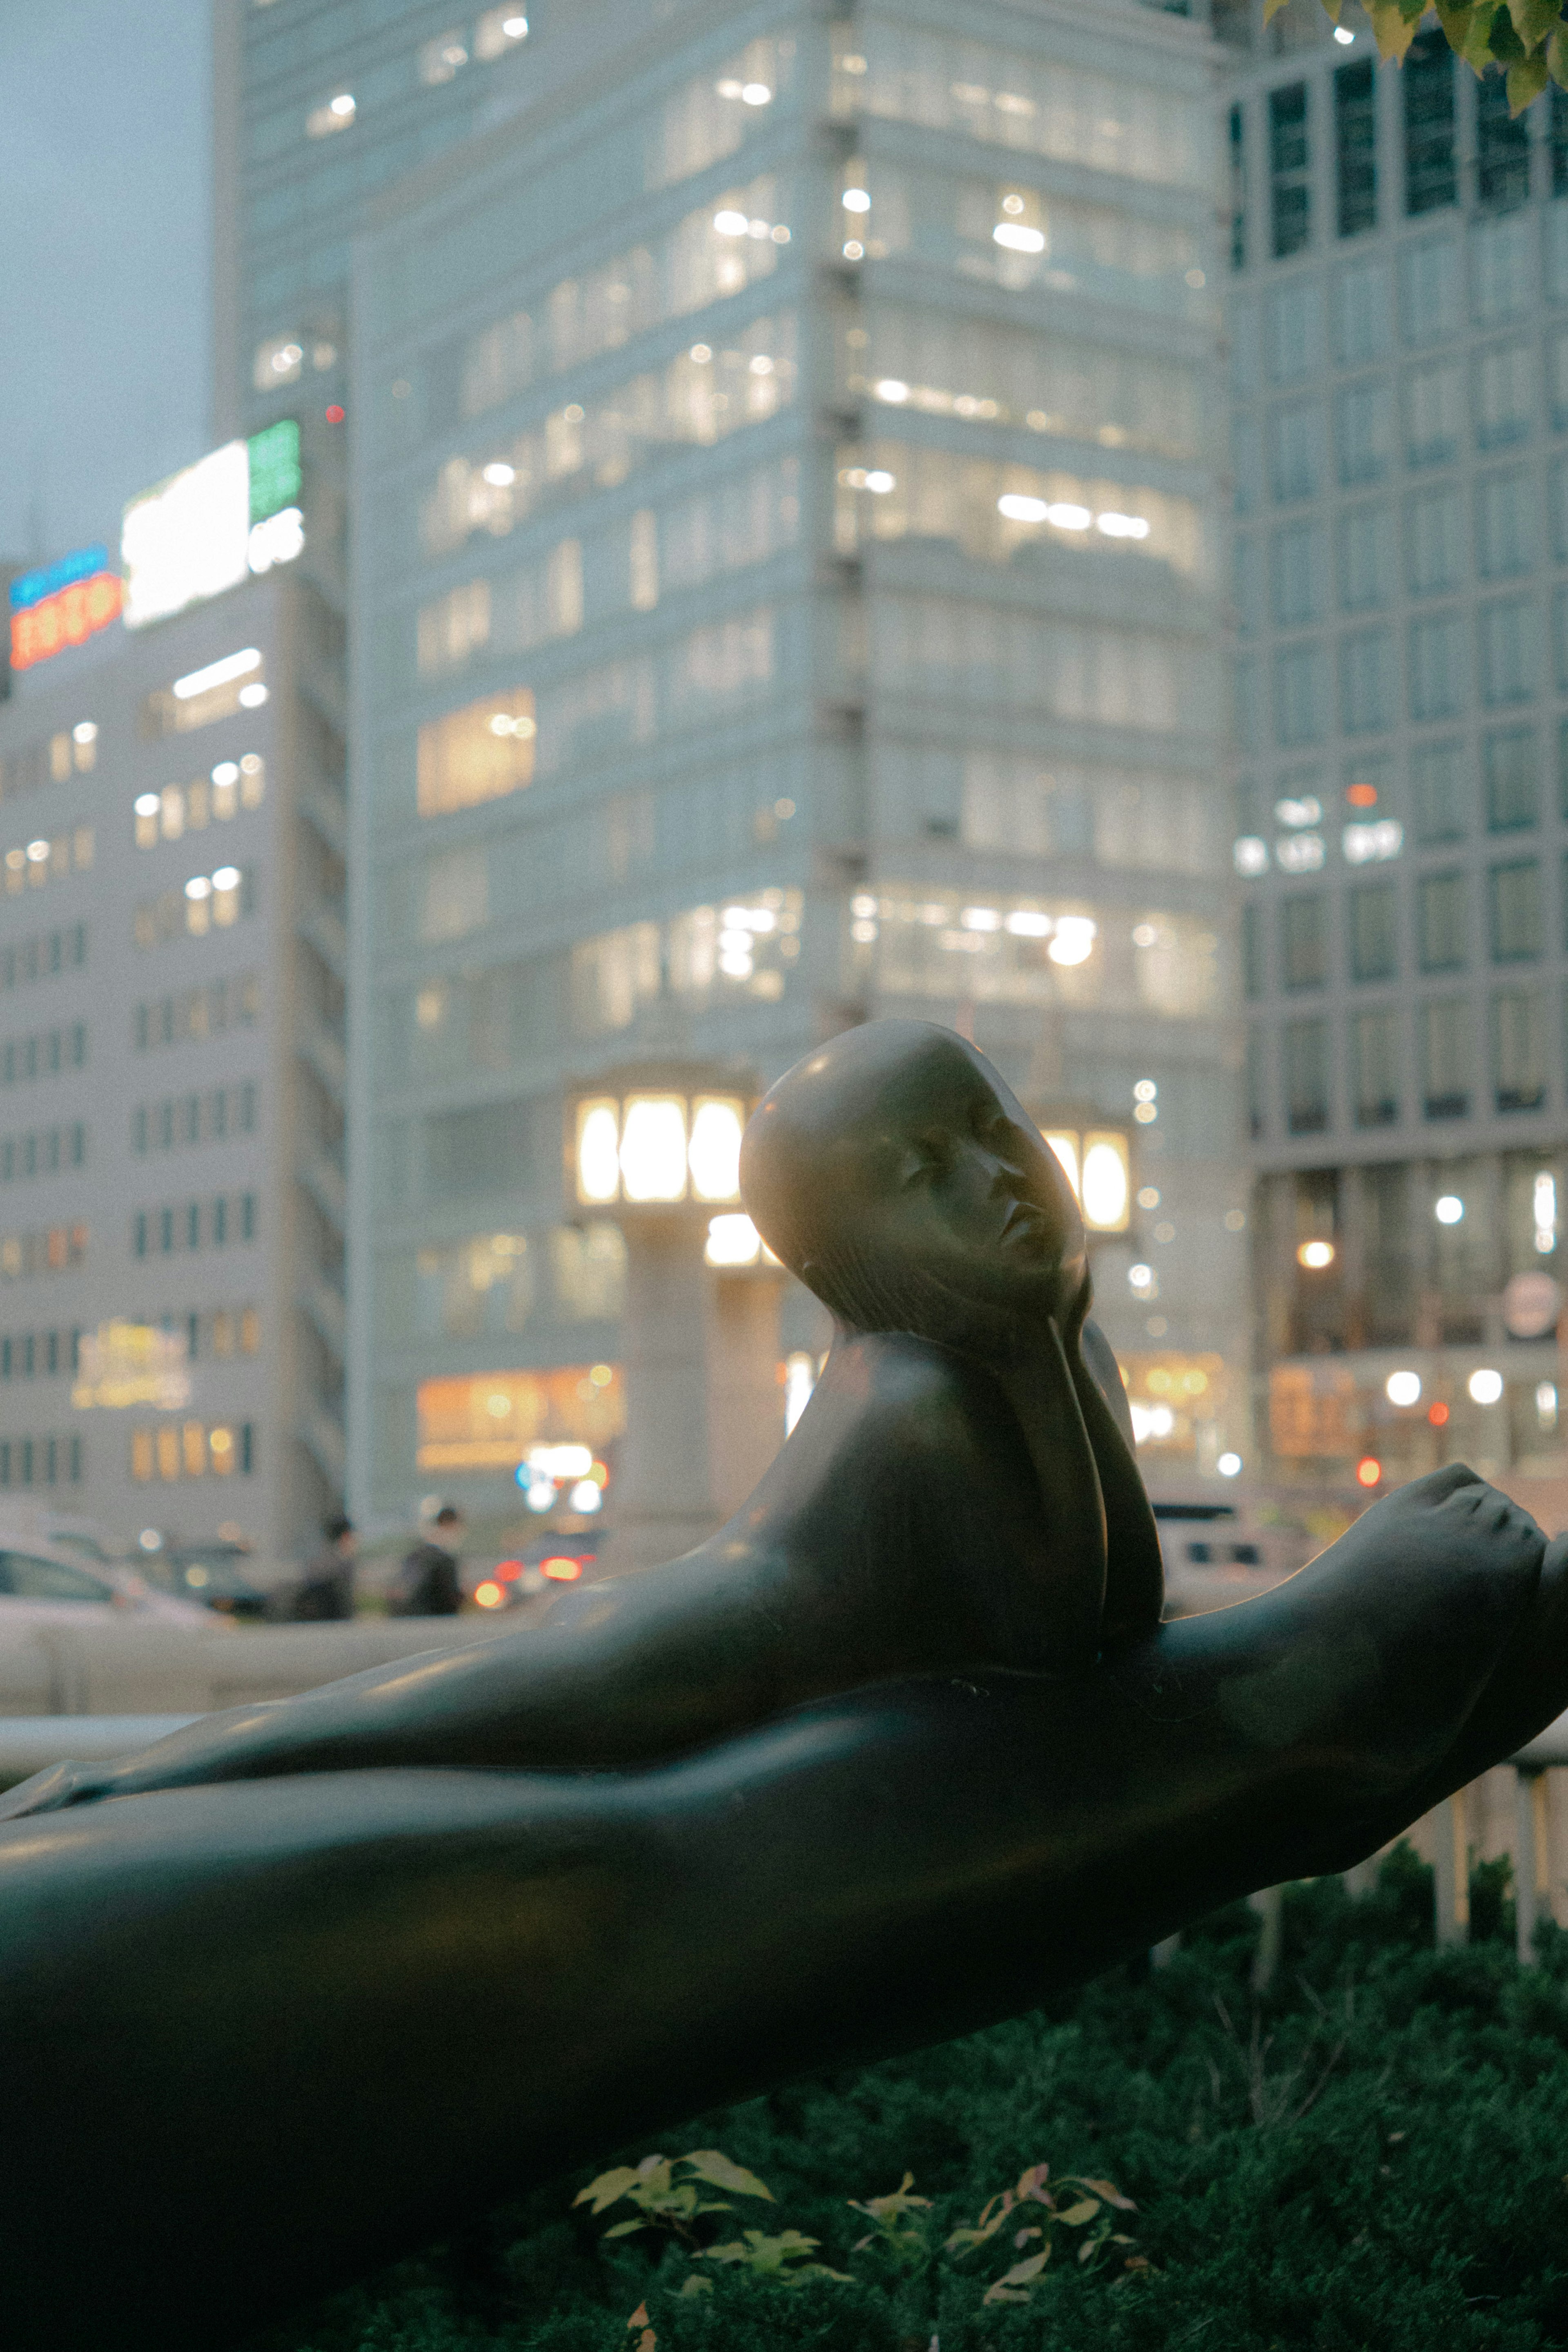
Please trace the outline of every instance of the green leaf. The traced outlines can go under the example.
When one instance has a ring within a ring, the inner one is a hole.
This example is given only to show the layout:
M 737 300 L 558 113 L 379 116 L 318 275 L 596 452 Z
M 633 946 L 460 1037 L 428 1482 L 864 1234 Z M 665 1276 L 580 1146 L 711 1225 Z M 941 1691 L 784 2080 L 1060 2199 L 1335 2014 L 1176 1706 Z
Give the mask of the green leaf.
M 620 2167 L 602 2174 L 577 2194 L 573 2200 L 573 2208 L 592 2200 L 592 2213 L 597 2214 L 617 2200 L 631 2189 L 641 2184 L 642 2176 L 631 2168 Z
M 1416 26 L 1405 15 L 1396 0 L 1366 0 L 1367 9 L 1380 57 L 1386 60 L 1403 61 L 1414 37 Z
M 1516 118 L 1527 109 L 1547 86 L 1548 64 L 1545 55 L 1538 51 L 1534 55 L 1511 67 L 1507 76 L 1507 89 L 1511 116 Z
M 612 2226 L 604 2234 L 606 2241 L 622 2237 L 635 2232 L 647 2225 L 641 2220 L 627 2220 Z
M 1113 2184 L 1106 2180 L 1085 2178 L 1083 2185 L 1118 2210 L 1134 2211 L 1137 2210 L 1134 2201 L 1117 2190 Z
M 1286 3 L 1286 0 L 1265 0 L 1265 13 L 1264 21 L 1266 26 Z
M 714 2293 L 713 2283 L 710 2279 L 694 2273 L 687 2277 L 679 2290 L 679 2297 L 689 2298 Z
M 1078 2227 L 1090 2220 L 1101 2210 L 1101 2200 L 1091 2198 L 1077 2201 L 1057 2217 L 1067 2227 Z
M 1476 11 L 1471 0 L 1460 0 L 1460 5 L 1448 5 L 1448 0 L 1436 0 L 1437 11 L 1444 34 L 1456 56 L 1472 64 L 1472 69 L 1479 73 L 1479 68 L 1469 56 L 1469 46 L 1473 34 Z
M 1515 32 L 1526 49 L 1532 52 L 1539 47 L 1559 21 L 1561 13 L 1560 0 L 1507 0 Z
M 1560 27 L 1548 37 L 1543 51 L 1552 80 L 1560 87 L 1568 89 L 1568 28 Z M 1403 2138 L 1405 2134 L 1389 2136 Z
M 1500 6 L 1493 16 L 1489 44 L 1491 58 L 1505 67 L 1522 60 L 1528 53 L 1515 28 L 1507 6 Z
M 719 2150 L 697 2150 L 678 2160 L 690 2168 L 698 2179 L 734 2193 L 775 2202 L 773 2194 L 758 2176 L 735 2163 Z

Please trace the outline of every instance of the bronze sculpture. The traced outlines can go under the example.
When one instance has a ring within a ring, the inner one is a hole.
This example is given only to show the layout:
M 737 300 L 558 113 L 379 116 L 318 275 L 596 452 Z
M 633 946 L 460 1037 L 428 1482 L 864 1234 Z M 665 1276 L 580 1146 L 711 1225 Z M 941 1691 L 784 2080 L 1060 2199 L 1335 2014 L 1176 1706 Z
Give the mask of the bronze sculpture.
M 855 1030 L 796 1066 L 761 1106 L 747 1139 L 746 1192 L 763 1232 L 836 1312 L 841 1332 L 811 1407 L 750 1503 L 709 1546 L 665 1568 L 561 1597 L 543 1629 L 213 1720 L 108 1773 L 62 1768 L 0 1801 L 0 2053 L 6 2083 L 0 2309 L 9 2347 L 217 2345 L 298 2296 L 439 2231 L 476 2199 L 797 2071 L 909 2048 L 1024 2009 L 1231 1895 L 1293 1874 L 1345 1867 L 1551 1719 L 1568 1696 L 1568 1549 L 1459 1466 L 1376 1504 L 1343 1541 L 1272 1594 L 1163 1627 L 1154 1531 L 1089 1306 L 1081 1225 L 1057 1167 L 984 1060 L 948 1033 L 903 1022 Z M 57 2184 L 92 2158 L 91 2234 L 58 2231 Z

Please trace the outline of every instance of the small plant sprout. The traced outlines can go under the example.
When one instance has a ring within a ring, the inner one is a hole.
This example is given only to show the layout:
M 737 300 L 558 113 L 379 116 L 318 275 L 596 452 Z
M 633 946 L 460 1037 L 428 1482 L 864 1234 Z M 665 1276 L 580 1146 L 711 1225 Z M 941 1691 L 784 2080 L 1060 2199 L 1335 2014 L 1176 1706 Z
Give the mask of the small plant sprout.
M 852 2251 L 857 2253 L 871 2248 L 891 2260 L 898 2270 L 910 2273 L 925 2266 L 931 2257 L 927 2223 L 922 2217 L 930 2210 L 930 2200 L 911 2193 L 915 2176 L 906 2170 L 897 2191 L 864 2200 L 848 2200 L 851 2209 L 862 2213 L 873 2222 L 874 2228 L 857 2242 Z
M 645 2158 L 636 2168 L 618 2167 L 597 2177 L 573 2199 L 573 2208 L 587 2203 L 595 2217 L 624 2200 L 638 2209 L 635 2218 L 620 2220 L 604 2233 L 606 2242 L 651 2227 L 667 2231 L 694 2252 L 699 2251 L 692 2224 L 703 2215 L 734 2210 L 727 2199 L 704 2198 L 703 2188 L 713 2187 L 737 2195 L 774 2201 L 770 2189 L 758 2178 L 716 2150 L 699 2150 L 671 2159 L 657 2155 Z
M 1133 2247 L 1134 2240 L 1113 2228 L 1113 2212 L 1136 2210 L 1134 2204 L 1107 2180 L 1069 2175 L 1049 2187 L 1050 2165 L 1040 2163 L 1024 2170 L 1014 2188 L 1001 2191 L 986 2202 L 973 2227 L 959 2227 L 945 2242 L 944 2251 L 962 2259 L 997 2238 L 1015 2217 L 1018 2223 L 1009 2233 L 1011 2248 L 1023 2256 L 989 2286 L 983 2299 L 986 2304 L 1025 2302 L 1051 2260 L 1060 2231 L 1083 2231 L 1075 2247 L 1077 2263 L 1092 2268 L 1111 2247 Z M 1153 2268 L 1145 2255 L 1130 2253 L 1122 2256 L 1123 2272 L 1136 2273 Z

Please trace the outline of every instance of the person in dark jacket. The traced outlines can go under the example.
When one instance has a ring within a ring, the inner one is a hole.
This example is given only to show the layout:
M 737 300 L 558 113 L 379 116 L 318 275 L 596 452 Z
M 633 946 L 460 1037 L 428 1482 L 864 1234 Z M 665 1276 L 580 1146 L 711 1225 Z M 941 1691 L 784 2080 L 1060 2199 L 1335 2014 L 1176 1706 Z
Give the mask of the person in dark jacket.
M 354 1565 L 358 1536 L 349 1517 L 336 1514 L 323 1522 L 324 1545 L 308 1564 L 304 1580 L 296 1591 L 289 1614 L 295 1622 L 332 1622 L 350 1620 L 354 1613 Z
M 407 1616 L 443 1616 L 458 1614 L 462 1602 L 457 1549 L 463 1528 L 462 1516 L 454 1505 L 444 1505 L 435 1513 L 433 1535 L 417 1543 L 405 1558 L 392 1613 Z

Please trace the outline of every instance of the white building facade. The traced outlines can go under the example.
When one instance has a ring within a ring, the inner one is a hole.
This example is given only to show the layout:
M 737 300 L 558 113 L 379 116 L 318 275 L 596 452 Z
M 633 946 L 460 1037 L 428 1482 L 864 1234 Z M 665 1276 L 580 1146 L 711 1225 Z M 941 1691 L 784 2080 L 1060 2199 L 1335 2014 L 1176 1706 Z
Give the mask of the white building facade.
M 499 1514 L 528 1435 L 610 1446 L 617 1430 L 624 1253 L 613 1223 L 562 1220 L 562 1089 L 643 1058 L 690 1055 L 770 1080 L 824 1034 L 878 1013 L 918 1014 L 971 1034 L 1048 1129 L 1117 1136 L 1131 1154 L 1130 1196 L 1096 1250 L 1102 1315 L 1128 1370 L 1154 1476 L 1222 1486 L 1247 1449 L 1245 1175 L 1228 901 L 1229 836 L 1220 637 L 1213 63 L 1205 30 L 1145 10 L 974 1 L 961 7 L 691 7 L 598 51 L 562 17 L 534 24 L 539 100 L 369 205 L 355 263 L 352 840 L 350 1478 L 357 1507 L 392 1515 L 433 1486 Z M 784 1301 L 785 1353 L 824 1344 L 819 1312 L 799 1293 Z
M 341 1075 L 341 1007 L 312 987 L 305 941 L 340 922 L 341 742 L 330 717 L 342 697 L 316 598 L 304 584 L 274 573 L 135 633 L 120 627 L 26 671 L 0 713 L 0 1510 L 8 1496 L 96 1517 L 126 1541 L 149 1527 L 189 1541 L 235 1533 L 275 1557 L 306 1546 L 341 1487 L 320 1327 L 342 1339 L 342 1275 L 321 1203 L 341 1214 L 343 1142 L 323 1110 L 314 1063 Z
M 1558 93 L 1511 123 L 1500 76 L 1477 84 L 1435 32 L 1420 36 L 1403 71 L 1379 70 L 1358 15 L 1333 34 L 1318 8 L 1295 0 L 1236 73 L 1229 122 L 1234 217 L 1230 305 L 1239 791 L 1235 860 L 1242 879 L 1260 1329 L 1273 1467 L 1282 1477 L 1378 1484 L 1456 1455 L 1500 1465 L 1552 1462 L 1558 1448 L 1557 1272 L 1564 1163 L 1568 609 L 1568 122 Z

